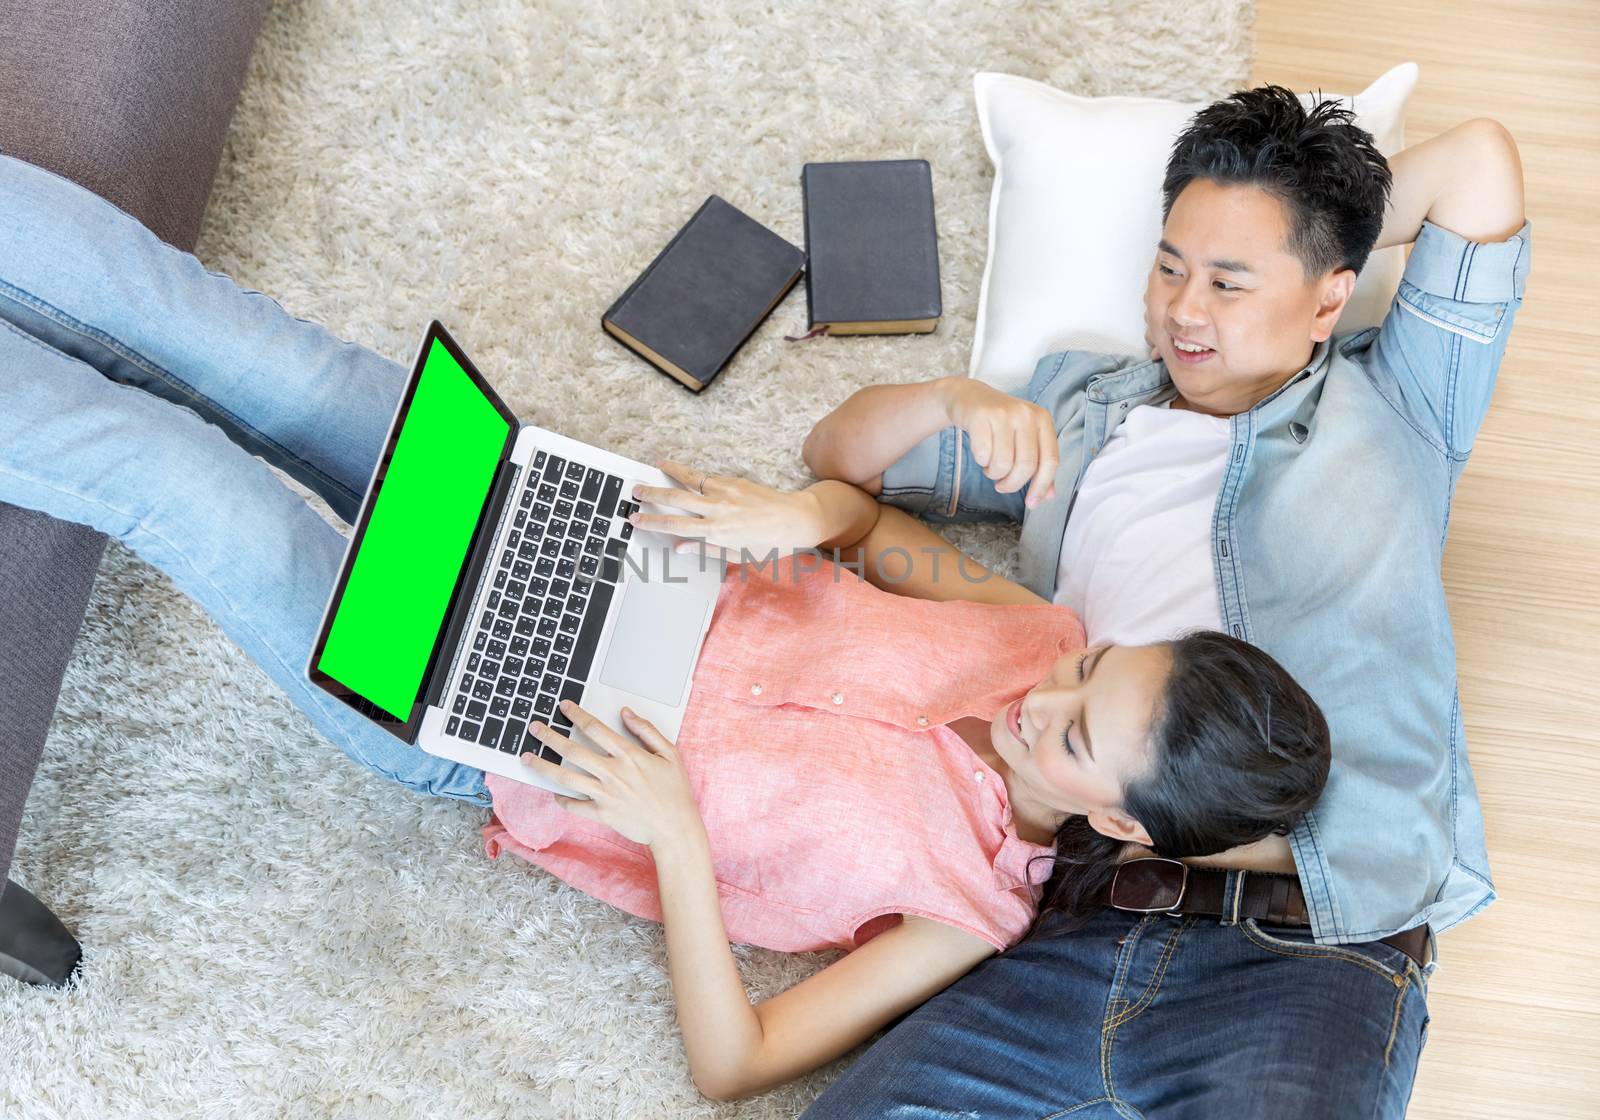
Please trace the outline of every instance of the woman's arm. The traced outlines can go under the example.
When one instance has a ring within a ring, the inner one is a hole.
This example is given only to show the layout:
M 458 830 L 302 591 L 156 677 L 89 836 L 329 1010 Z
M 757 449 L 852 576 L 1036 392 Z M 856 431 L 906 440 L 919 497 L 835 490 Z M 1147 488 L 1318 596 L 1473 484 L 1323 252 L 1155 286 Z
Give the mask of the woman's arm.
M 703 1094 L 717 1100 L 734 1100 L 778 1086 L 847 1052 L 891 1020 L 931 997 L 996 950 L 986 941 L 940 923 L 911 918 L 789 990 L 758 1005 L 752 1005 L 738 973 L 723 926 L 712 867 L 703 829 L 653 846 L 678 1019 L 694 1083 Z
M 823 530 L 827 531 L 819 547 L 879 588 L 902 596 L 940 601 L 958 600 L 1003 604 L 1038 604 L 1046 601 L 1029 590 L 1001 576 L 965 554 L 922 521 L 897 508 L 879 502 L 859 489 L 840 482 L 819 483 L 807 491 L 819 505 Z
M 693 1080 L 702 1094 L 729 1101 L 774 1087 L 847 1052 L 884 1025 L 937 993 L 996 950 L 979 937 L 936 922 L 911 918 L 789 990 L 757 1006 L 752 1005 L 737 970 L 723 924 L 706 834 L 675 747 L 653 725 L 624 709 L 625 726 L 639 741 L 625 738 L 573 704 L 562 706 L 582 734 L 608 751 L 605 755 L 536 723 L 535 734 L 589 773 L 575 774 L 527 753 L 522 763 L 557 778 L 589 799 L 557 798 L 568 811 L 607 824 L 631 840 L 649 845 L 655 862 L 678 1019 Z
M 1007 604 L 1036 604 L 1046 601 L 965 555 L 924 523 L 898 509 L 883 504 L 851 484 L 830 480 L 815 484 L 800 492 L 782 492 L 745 479 L 709 477 L 693 468 L 666 461 L 657 465 L 692 490 L 640 486 L 635 494 L 643 500 L 689 511 L 687 516 L 638 513 L 633 518 L 640 527 L 688 538 L 702 538 L 708 545 L 728 550 L 730 560 L 763 559 L 773 550 L 818 548 L 883 590 L 908 597 Z

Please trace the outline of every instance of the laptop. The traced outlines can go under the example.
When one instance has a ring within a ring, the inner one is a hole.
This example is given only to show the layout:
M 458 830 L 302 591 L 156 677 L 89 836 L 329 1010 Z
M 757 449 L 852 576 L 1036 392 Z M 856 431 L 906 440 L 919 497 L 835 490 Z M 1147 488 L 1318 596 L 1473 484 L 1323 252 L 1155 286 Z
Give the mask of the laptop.
M 574 734 L 556 704 L 570 698 L 612 727 L 621 728 L 620 709 L 626 704 L 674 739 L 682 720 L 692 673 L 722 581 L 723 562 L 711 556 L 673 554 L 673 537 L 635 529 L 625 518 L 640 507 L 631 497 L 634 484 L 675 485 L 662 471 L 518 420 L 442 325 L 434 320 L 425 332 L 363 502 L 306 668 L 311 681 L 385 730 L 424 751 L 567 795 L 573 791 L 535 775 L 518 760 L 527 751 L 563 765 L 562 757 L 526 733 L 531 719 Z

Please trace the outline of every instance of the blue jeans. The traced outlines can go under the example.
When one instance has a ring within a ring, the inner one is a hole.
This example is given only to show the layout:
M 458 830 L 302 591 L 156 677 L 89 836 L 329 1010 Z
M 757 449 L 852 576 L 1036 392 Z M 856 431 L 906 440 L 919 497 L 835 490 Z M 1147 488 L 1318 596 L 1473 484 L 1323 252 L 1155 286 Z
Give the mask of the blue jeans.
M 278 467 L 324 499 L 346 523 L 356 515 L 407 374 L 401 366 L 285 312 L 275 301 L 204 268 L 195 257 L 164 244 L 129 215 L 68 180 L 0 154 L 0 500 L 91 526 L 123 542 L 205 609 L 223 629 L 354 762 L 416 791 L 489 804 L 482 771 L 424 753 L 381 730 L 310 683 L 304 669 L 344 553 L 345 539 L 259 460 Z
M 957 1117 L 1003 1120 L 1154 1118 L 1162 1120 L 1347 1120 L 1404 1116 L 1427 1026 L 1424 976 L 1403 952 L 1380 943 L 1351 946 L 1316 945 L 1305 930 L 1268 929 L 1250 921 L 1231 926 L 1206 917 L 1142 916 L 1106 909 L 1075 933 L 1061 933 L 1049 922 L 1040 934 L 985 962 L 896 1025 L 806 1111 L 805 1120 L 882 1117 L 910 1120 Z

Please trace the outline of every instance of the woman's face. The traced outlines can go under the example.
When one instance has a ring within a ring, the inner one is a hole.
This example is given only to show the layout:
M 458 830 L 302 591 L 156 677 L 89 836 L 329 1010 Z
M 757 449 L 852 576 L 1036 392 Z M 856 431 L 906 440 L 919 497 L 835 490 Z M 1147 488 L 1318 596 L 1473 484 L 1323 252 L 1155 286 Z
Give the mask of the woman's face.
M 1098 646 L 1060 658 L 1046 678 L 995 717 L 991 726 L 992 745 L 1012 772 L 1011 795 L 1064 815 L 1086 815 L 1094 827 L 1109 835 L 1149 844 L 1142 828 L 1122 813 L 1122 790 L 1129 781 L 1142 776 L 1149 766 L 1152 727 L 1171 667 L 1171 654 L 1164 645 L 1146 646 Z

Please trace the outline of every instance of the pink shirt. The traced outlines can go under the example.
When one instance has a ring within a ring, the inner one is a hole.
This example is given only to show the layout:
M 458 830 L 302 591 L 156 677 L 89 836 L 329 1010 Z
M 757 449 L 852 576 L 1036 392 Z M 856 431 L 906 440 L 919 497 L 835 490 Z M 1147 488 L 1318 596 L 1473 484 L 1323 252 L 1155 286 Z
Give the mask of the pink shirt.
M 707 831 L 725 926 L 731 940 L 784 951 L 855 948 L 910 913 L 950 924 L 1004 949 L 1021 938 L 1031 923 L 1052 850 L 1017 837 L 1002 779 L 946 723 L 969 715 L 988 719 L 1043 678 L 1060 655 L 1084 645 L 1082 624 L 1070 610 L 1056 605 L 994 606 L 962 602 L 936 603 L 891 595 L 826 562 L 814 570 L 801 558 L 762 569 L 730 567 L 695 671 L 689 704 L 676 741 Z M 490 857 L 509 850 L 596 897 L 642 918 L 662 919 L 651 853 L 605 826 L 564 813 L 542 789 L 490 775 L 494 816 L 483 832 Z

